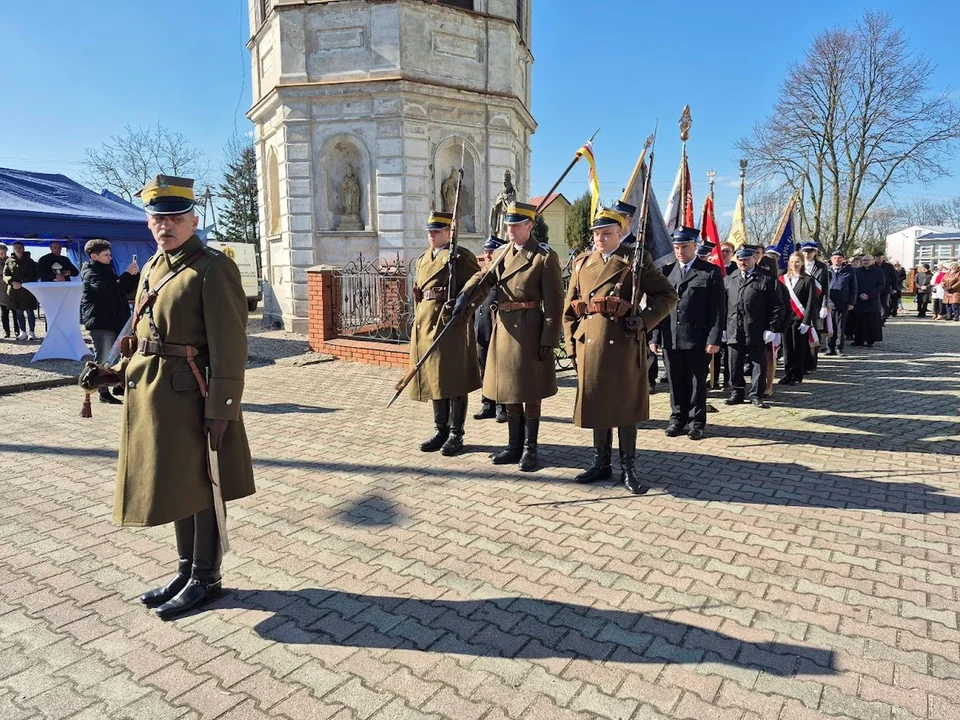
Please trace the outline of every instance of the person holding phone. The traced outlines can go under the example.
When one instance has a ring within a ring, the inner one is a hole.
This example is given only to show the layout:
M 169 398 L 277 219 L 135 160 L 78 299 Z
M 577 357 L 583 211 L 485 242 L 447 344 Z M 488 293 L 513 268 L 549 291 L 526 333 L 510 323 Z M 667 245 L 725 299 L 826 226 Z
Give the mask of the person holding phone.
M 94 346 L 95 360 L 99 363 L 105 362 L 110 350 L 131 314 L 129 304 L 126 299 L 127 295 L 134 291 L 139 280 L 140 269 L 135 255 L 123 274 L 117 276 L 112 263 L 112 249 L 109 241 L 98 239 L 87 241 L 84 249 L 89 261 L 83 265 L 80 275 L 83 287 L 81 299 L 80 314 L 81 322 L 90 333 Z M 121 404 L 120 400 L 110 394 L 109 386 L 99 388 L 100 403 Z M 119 395 L 123 386 L 118 386 L 114 392 Z

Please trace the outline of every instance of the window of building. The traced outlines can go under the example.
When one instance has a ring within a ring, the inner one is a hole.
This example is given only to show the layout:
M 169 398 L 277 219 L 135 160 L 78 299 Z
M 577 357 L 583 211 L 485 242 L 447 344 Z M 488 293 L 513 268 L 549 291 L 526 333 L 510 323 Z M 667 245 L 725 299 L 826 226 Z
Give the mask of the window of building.
M 271 0 L 258 0 L 258 22 L 262 24 L 266 19 L 269 13 L 270 9 Z
M 451 6 L 472 11 L 474 10 L 474 0 L 437 0 L 438 4 Z
M 525 14 L 526 16 L 525 0 L 517 0 L 517 26 L 519 30 L 521 38 L 525 39 Z

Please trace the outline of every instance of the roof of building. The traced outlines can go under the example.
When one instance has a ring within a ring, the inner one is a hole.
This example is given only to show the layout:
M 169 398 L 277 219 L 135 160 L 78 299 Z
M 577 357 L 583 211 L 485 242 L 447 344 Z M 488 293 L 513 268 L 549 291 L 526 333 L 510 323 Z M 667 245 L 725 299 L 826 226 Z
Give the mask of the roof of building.
M 543 202 L 545 196 L 536 196 L 530 198 L 529 203 L 537 207 L 540 207 L 542 202 L 541 212 L 546 209 L 559 198 L 562 198 L 568 207 L 570 203 L 561 192 L 555 192 L 547 198 L 547 202 Z
M 948 232 L 932 232 L 922 235 L 917 238 L 917 242 L 924 241 L 932 242 L 939 241 L 947 241 L 960 240 L 960 230 L 952 229 Z
M 912 225 L 901 228 L 887 236 L 888 239 L 900 235 L 905 232 L 913 230 L 917 230 L 924 231 L 919 235 L 914 236 L 918 238 L 925 234 L 934 233 L 960 233 L 960 229 L 952 226 L 928 225 Z

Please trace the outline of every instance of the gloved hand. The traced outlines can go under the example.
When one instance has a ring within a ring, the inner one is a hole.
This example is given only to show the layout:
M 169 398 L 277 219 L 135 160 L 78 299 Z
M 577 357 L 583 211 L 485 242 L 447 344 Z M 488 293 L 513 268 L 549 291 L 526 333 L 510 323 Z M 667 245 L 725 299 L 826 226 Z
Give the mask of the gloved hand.
M 819 317 L 822 319 L 826 318 L 828 314 L 828 310 L 827 307 L 822 307 L 819 313 Z
M 769 344 L 773 344 L 775 337 L 775 333 L 769 330 L 764 330 L 763 337 L 764 343 Z
M 809 331 L 810 327 L 809 325 L 802 323 L 799 326 L 799 330 L 802 335 L 804 335 Z
M 727 333 L 725 330 L 722 333 L 721 342 L 724 343 L 728 342 L 728 338 Z
M 553 354 L 553 348 L 549 346 L 545 345 L 539 345 L 539 358 L 542 362 Z
M 774 333 L 774 339 L 772 344 L 775 346 L 780 346 L 782 343 L 782 338 L 780 333 Z
M 467 297 L 466 293 L 461 292 L 457 297 L 453 305 L 452 311 L 454 316 L 464 312 L 466 308 L 467 302 Z
M 586 313 L 587 307 L 587 303 L 580 299 L 575 300 L 571 301 L 571 308 L 575 314 L 579 317 L 583 317 Z
M 82 388 L 89 392 L 105 386 L 110 386 L 119 384 L 122 380 L 119 374 L 108 367 L 91 362 L 87 362 L 84 367 L 79 377 L 79 383 Z
M 220 419 L 208 419 L 204 420 L 203 432 L 209 437 L 210 450 L 216 452 L 220 450 L 222 445 L 223 439 L 225 435 L 229 421 Z

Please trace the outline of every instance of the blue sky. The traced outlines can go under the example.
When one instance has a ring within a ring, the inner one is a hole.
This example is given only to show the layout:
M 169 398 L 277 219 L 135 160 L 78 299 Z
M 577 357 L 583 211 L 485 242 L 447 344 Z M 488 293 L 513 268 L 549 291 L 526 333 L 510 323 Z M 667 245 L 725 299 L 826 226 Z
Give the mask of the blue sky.
M 827 26 L 852 25 L 865 9 L 889 11 L 908 33 L 915 47 L 938 65 L 932 87 L 960 89 L 960 54 L 956 54 L 955 30 L 960 24 L 960 2 L 884 0 L 865 5 L 834 0 L 806 0 L 800 5 L 761 0 L 662 2 L 639 0 L 534 0 L 533 112 L 540 126 L 533 140 L 532 192 L 545 192 L 579 146 L 599 125 L 604 127 L 595 144 L 604 199 L 615 196 L 629 175 L 642 142 L 660 118 L 655 188 L 663 199 L 676 172 L 680 147 L 676 123 L 684 103 L 691 104 L 694 123 L 688 148 L 698 208 L 707 189 L 706 170 L 718 170 L 717 213 L 729 212 L 735 199 L 737 171 L 735 141 L 770 111 L 790 63 L 800 59 L 814 36 Z M 157 6 L 120 0 L 79 3 L 74 0 L 47 0 L 42 3 L 9 3 L 0 17 L 0 98 L 0 165 L 79 175 L 82 153 L 128 125 L 161 123 L 184 134 L 219 169 L 222 145 L 233 132 L 250 129 L 244 115 L 250 104 L 249 62 L 246 53 L 246 0 L 207 0 L 191 3 L 189 11 L 158 12 Z M 938 200 L 960 195 L 960 161 L 954 161 L 954 175 L 928 188 L 913 186 L 899 194 Z M 586 188 L 586 169 L 578 167 L 562 189 L 571 199 Z

